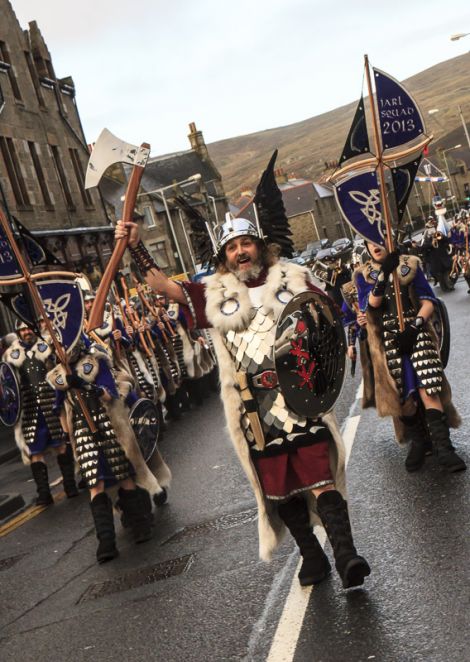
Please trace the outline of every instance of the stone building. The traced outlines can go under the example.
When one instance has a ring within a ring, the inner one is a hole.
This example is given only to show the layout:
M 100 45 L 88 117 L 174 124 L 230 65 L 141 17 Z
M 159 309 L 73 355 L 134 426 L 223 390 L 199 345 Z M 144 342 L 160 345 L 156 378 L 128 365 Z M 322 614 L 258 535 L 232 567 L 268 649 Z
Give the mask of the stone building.
M 148 249 L 160 267 L 168 276 L 190 276 L 199 270 L 192 243 L 191 228 L 185 214 L 175 202 L 175 196 L 183 196 L 187 202 L 212 223 L 222 222 L 227 208 L 227 203 L 220 174 L 211 159 L 201 131 L 196 129 L 195 123 L 191 123 L 188 138 L 191 146 L 190 150 L 149 158 L 141 182 L 141 188 L 137 198 L 137 210 L 144 216 L 142 238 Z M 122 208 L 122 198 L 127 180 L 128 172 L 127 168 L 119 167 L 107 173 L 100 184 L 100 189 L 108 207 L 108 211 L 116 220 L 119 216 Z
M 89 154 L 77 107 L 74 83 L 71 77 L 57 78 L 49 51 L 36 22 L 31 22 L 26 30 L 22 29 L 8 0 L 0 0 L 0 203 L 36 235 L 43 237 L 48 248 L 64 262 L 67 268 L 87 272 L 96 279 L 109 257 L 112 247 L 112 233 L 104 204 L 98 190 L 85 190 L 84 177 Z
M 336 204 L 332 189 L 325 184 L 298 178 L 289 179 L 280 167 L 275 173 L 277 182 L 281 191 L 291 231 L 295 250 L 302 251 L 309 243 L 326 238 L 332 242 L 336 239 L 347 236 L 351 236 L 349 229 L 342 219 Z M 252 205 L 253 192 L 245 191 L 242 198 L 238 200 L 232 210 L 235 214 L 254 220 L 254 215 Z

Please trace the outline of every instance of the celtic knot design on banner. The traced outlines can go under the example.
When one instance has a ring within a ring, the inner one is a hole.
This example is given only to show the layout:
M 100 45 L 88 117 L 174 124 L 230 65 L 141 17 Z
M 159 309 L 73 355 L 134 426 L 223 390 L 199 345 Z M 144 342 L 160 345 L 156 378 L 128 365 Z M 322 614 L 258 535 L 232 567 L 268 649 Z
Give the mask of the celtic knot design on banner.
M 66 311 L 70 301 L 71 295 L 66 293 L 60 296 L 54 301 L 51 298 L 43 300 L 46 311 L 57 334 L 59 341 L 62 342 L 62 335 L 60 329 L 65 329 L 67 324 L 68 312 Z
M 378 189 L 369 189 L 369 195 L 361 191 L 350 191 L 349 194 L 352 199 L 361 206 L 360 209 L 363 214 L 371 225 L 377 224 L 377 227 L 380 234 L 383 238 L 382 216 L 380 208 L 380 195 Z

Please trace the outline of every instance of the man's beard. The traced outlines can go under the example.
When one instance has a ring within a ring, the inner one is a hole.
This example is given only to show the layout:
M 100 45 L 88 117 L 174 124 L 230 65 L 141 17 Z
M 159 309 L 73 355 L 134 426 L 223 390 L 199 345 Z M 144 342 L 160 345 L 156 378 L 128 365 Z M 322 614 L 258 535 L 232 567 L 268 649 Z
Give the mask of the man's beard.
M 229 270 L 241 281 L 244 282 L 256 279 L 260 274 L 262 270 L 262 266 L 259 262 L 255 262 L 247 269 L 239 269 L 238 266 L 234 267 L 230 265 L 227 265 Z

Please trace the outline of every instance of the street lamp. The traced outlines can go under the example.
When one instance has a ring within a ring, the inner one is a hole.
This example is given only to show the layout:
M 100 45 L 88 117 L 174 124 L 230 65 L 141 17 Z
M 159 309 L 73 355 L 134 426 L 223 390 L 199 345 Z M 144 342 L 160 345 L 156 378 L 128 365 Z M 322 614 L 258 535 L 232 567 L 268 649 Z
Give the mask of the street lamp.
M 218 213 L 217 210 L 216 201 L 215 197 L 207 194 L 207 196 L 212 202 L 214 210 L 217 226 L 219 223 Z
M 458 208 L 457 198 L 455 194 L 453 185 L 449 168 L 448 163 L 446 157 L 446 152 L 461 148 L 462 147 L 461 143 L 454 146 L 444 150 L 442 150 L 443 159 L 444 159 L 445 166 L 449 179 L 450 188 L 453 198 L 453 207 L 455 212 L 455 206 L 457 206 L 457 212 Z
M 461 107 L 459 104 L 457 107 L 459 116 L 463 127 L 469 149 L 470 149 L 470 137 L 462 111 Z M 435 108 L 428 111 L 428 115 L 434 115 L 440 112 L 441 109 Z M 435 120 L 439 126 L 440 130 L 444 131 L 443 127 L 442 127 L 440 122 L 436 118 Z
M 163 203 L 176 251 L 177 256 L 182 270 L 186 273 L 188 271 L 184 262 L 181 249 L 178 240 L 173 223 L 167 199 L 165 195 L 165 190 L 173 188 L 177 186 L 182 187 L 186 186 L 196 181 L 199 181 L 202 177 L 201 173 L 197 173 L 179 182 L 175 182 L 169 185 L 156 189 L 138 194 L 137 198 L 144 196 L 159 195 Z

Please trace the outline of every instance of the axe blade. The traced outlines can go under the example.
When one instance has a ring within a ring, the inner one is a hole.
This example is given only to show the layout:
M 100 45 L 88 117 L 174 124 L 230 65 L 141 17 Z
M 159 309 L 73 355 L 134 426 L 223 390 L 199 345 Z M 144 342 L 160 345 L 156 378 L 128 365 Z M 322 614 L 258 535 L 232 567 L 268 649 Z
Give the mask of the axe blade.
M 127 143 L 114 136 L 106 127 L 101 133 L 96 142 L 89 160 L 85 180 L 85 188 L 90 188 L 98 185 L 101 178 L 107 169 L 112 165 L 120 162 L 138 166 L 144 167 L 149 156 L 150 148 L 145 144 L 138 146 Z

